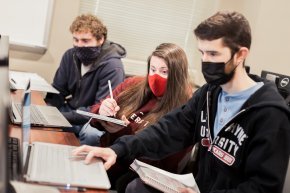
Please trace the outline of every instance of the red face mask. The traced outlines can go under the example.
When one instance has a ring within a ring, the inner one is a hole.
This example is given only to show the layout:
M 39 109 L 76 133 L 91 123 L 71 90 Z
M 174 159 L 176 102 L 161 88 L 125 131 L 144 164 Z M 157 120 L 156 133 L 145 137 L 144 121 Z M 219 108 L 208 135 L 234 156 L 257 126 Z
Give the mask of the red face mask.
M 164 78 L 157 74 L 153 74 L 155 75 L 148 75 L 148 80 L 149 86 L 151 90 L 156 97 L 160 97 L 163 96 L 166 90 L 167 80 L 167 78 Z

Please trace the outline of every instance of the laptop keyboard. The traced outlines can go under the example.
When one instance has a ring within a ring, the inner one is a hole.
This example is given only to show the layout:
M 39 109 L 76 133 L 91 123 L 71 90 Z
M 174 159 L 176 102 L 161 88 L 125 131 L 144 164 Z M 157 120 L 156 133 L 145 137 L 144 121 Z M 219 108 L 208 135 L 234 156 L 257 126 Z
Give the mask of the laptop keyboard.
M 53 176 L 59 178 L 59 181 L 71 181 L 73 177 L 73 172 L 69 158 L 71 154 L 71 152 L 74 148 L 73 147 L 69 148 L 56 148 L 52 146 L 46 145 L 41 145 L 37 146 L 40 148 L 37 152 L 38 161 L 37 162 L 37 169 L 36 169 L 39 173 L 45 175 L 41 177 L 48 176 Z M 55 166 L 57 167 L 52 167 Z M 64 175 L 59 175 L 62 174 Z
M 17 138 L 9 137 L 8 142 L 8 167 L 9 179 L 14 180 L 19 180 L 21 171 L 20 153 L 20 148 L 19 139 Z
M 48 122 L 36 106 L 32 106 L 31 104 L 30 109 L 31 122 L 32 124 L 47 125 L 48 123 Z M 15 103 L 15 106 L 21 117 L 22 117 L 22 105 L 18 103 Z
M 76 147 L 70 146 L 57 146 L 45 144 L 37 143 L 33 148 L 33 158 L 34 172 L 31 172 L 32 175 L 37 175 L 37 179 L 41 181 L 50 181 L 52 180 L 56 182 L 67 183 L 65 182 L 78 183 L 89 182 L 91 177 L 88 173 L 92 172 L 90 167 L 83 162 L 84 158 L 82 155 L 80 158 L 71 158 L 71 151 Z M 99 172 L 97 167 L 94 172 Z

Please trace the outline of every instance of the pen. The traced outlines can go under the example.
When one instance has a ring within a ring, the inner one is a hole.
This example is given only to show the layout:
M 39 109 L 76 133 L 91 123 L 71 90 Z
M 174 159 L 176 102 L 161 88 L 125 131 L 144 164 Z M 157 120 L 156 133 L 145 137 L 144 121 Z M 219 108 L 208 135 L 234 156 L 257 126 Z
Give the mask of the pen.
M 108 80 L 109 90 L 110 94 L 110 98 L 113 99 L 113 95 L 112 91 L 111 84 L 110 80 Z M 115 117 L 116 115 L 117 114 L 112 115 Z
M 108 80 L 109 90 L 111 99 L 113 99 L 112 88 L 111 89 L 111 84 L 110 80 Z
M 58 189 L 65 190 L 74 191 L 81 192 L 85 192 L 86 190 L 87 189 L 82 187 L 78 187 L 70 186 L 69 184 L 66 186 L 57 186 Z

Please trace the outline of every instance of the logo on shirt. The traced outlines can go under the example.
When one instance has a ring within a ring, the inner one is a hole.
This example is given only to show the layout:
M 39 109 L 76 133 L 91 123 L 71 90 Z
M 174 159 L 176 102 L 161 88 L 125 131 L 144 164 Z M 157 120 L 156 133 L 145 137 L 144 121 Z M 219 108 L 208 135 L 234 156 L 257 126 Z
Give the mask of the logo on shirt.
M 236 159 L 237 153 L 245 141 L 248 137 L 248 136 L 245 132 L 242 126 L 236 123 L 232 123 L 231 125 L 227 127 L 222 129 L 218 136 L 217 135 L 211 143 L 210 136 L 210 132 L 208 128 L 206 127 L 207 123 L 207 119 L 204 118 L 203 111 L 202 113 L 201 120 L 201 124 L 200 135 L 202 139 L 201 140 L 201 145 L 208 148 L 208 152 L 209 151 L 217 158 L 226 164 L 230 166 L 233 165 Z
M 149 121 L 144 121 L 146 120 L 142 119 L 142 116 L 144 116 L 144 113 L 143 112 L 139 112 L 139 114 L 133 113 L 130 115 L 129 119 L 136 123 L 136 124 L 141 125 L 143 126 L 141 127 L 146 127 L 149 123 Z

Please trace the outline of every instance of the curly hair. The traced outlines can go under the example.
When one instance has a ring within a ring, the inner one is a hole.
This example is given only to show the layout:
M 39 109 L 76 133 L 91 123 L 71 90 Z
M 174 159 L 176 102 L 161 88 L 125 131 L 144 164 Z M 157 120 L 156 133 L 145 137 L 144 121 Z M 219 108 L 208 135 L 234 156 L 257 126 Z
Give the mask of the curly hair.
M 76 18 L 73 22 L 70 27 L 70 31 L 71 33 L 78 32 L 91 32 L 94 37 L 96 37 L 97 40 L 104 38 L 105 41 L 107 37 L 107 30 L 106 26 L 102 23 L 100 19 L 99 19 L 95 16 L 91 14 L 83 14 L 81 15 L 76 17 Z

